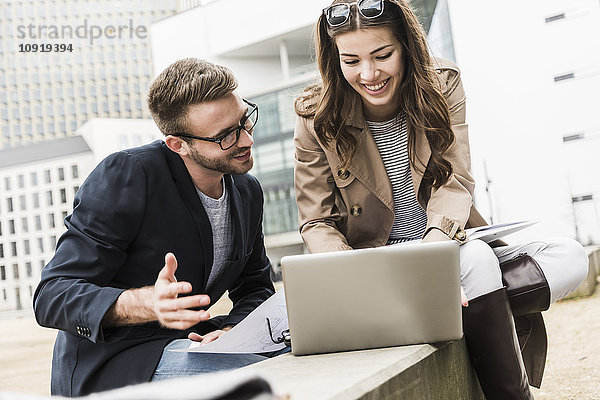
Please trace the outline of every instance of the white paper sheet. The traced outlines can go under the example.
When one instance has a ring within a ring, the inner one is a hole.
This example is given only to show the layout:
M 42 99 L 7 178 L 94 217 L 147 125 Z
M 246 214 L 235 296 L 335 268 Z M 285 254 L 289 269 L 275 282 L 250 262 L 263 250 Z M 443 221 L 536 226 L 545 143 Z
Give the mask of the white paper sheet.
M 465 231 L 467 235 L 467 241 L 479 239 L 487 243 L 491 242 L 495 240 L 528 227 L 538 223 L 535 221 L 520 221 L 518 222 L 504 223 L 466 229 Z
M 214 341 L 204 345 L 194 342 L 188 349 L 174 350 L 172 351 L 193 352 L 224 353 L 259 353 L 277 351 L 285 347 L 284 343 L 277 344 L 272 341 L 269 332 L 266 319 L 269 318 L 274 340 L 281 337 L 281 331 L 288 329 L 288 323 L 284 291 L 282 288 L 259 306 L 237 325 Z

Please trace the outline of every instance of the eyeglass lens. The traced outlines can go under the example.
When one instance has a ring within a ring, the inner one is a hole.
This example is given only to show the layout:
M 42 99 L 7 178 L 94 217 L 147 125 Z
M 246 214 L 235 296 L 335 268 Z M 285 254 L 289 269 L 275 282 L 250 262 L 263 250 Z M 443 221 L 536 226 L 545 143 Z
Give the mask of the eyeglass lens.
M 381 15 L 383 11 L 383 0 L 363 0 L 358 3 L 359 10 L 364 17 L 369 18 L 373 18 L 377 17 Z
M 222 138 L 220 144 L 222 149 L 226 150 L 236 144 L 241 134 L 241 127 L 230 132 L 229 134 Z M 246 117 L 242 128 L 250 134 L 252 130 L 257 121 L 258 113 L 258 108 L 254 107 Z
M 340 5 L 335 5 L 329 8 L 326 13 L 327 21 L 331 26 L 337 26 L 342 24 L 346 22 L 349 16 L 350 6 L 347 4 L 338 4 Z

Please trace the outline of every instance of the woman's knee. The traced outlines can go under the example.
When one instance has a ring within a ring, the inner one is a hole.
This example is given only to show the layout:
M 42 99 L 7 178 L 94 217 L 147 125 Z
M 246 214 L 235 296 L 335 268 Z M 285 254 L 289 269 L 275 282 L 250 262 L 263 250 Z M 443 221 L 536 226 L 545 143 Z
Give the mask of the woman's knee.
M 587 275 L 589 266 L 589 259 L 585 249 L 578 241 L 568 238 L 559 238 L 554 240 L 551 246 L 554 256 L 560 259 L 560 262 L 564 263 L 564 269 L 569 271 L 573 281 L 577 282 L 577 286 L 584 280 Z
M 486 243 L 480 240 L 476 240 L 465 243 L 461 246 L 460 253 L 461 275 L 461 283 L 468 299 L 472 299 L 484 294 L 489 293 L 502 287 L 502 278 L 499 266 L 498 260 L 493 251 Z
M 546 241 L 547 245 L 544 249 L 535 255 L 534 257 L 539 264 L 545 275 L 551 292 L 551 302 L 554 302 L 564 297 L 577 288 L 586 277 L 589 263 L 587 253 L 581 244 L 574 240 L 569 238 L 553 238 Z

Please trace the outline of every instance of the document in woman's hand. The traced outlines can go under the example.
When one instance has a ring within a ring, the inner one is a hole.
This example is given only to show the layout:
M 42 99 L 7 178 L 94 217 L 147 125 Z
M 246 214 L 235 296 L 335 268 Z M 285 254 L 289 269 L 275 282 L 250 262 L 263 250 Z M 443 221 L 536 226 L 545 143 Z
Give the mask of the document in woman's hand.
M 467 229 L 465 231 L 467 235 L 465 243 L 469 241 L 478 239 L 488 243 L 500 238 L 529 227 L 537 223 L 537 221 L 521 221 L 515 222 L 497 224 Z

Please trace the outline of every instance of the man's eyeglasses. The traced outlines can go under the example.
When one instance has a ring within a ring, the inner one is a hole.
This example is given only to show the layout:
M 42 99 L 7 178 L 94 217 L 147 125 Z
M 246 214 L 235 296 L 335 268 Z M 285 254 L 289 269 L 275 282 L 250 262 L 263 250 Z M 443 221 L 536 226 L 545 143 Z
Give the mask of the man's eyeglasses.
M 351 6 L 356 4 L 360 14 L 365 18 L 369 19 L 376 18 L 382 15 L 384 10 L 384 0 L 360 0 L 349 3 L 338 3 L 324 9 L 323 12 L 326 18 L 327 23 L 331 26 L 334 27 L 342 25 L 349 20 Z
M 255 104 L 245 99 L 242 99 L 248 106 L 247 112 L 240 122 L 240 125 L 214 138 L 204 137 L 200 137 L 184 133 L 177 133 L 171 134 L 172 136 L 181 137 L 205 141 L 217 143 L 219 144 L 222 150 L 227 150 L 234 146 L 239 140 L 242 130 L 246 131 L 247 133 L 251 135 L 258 119 L 258 106 Z

